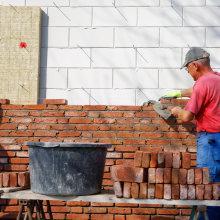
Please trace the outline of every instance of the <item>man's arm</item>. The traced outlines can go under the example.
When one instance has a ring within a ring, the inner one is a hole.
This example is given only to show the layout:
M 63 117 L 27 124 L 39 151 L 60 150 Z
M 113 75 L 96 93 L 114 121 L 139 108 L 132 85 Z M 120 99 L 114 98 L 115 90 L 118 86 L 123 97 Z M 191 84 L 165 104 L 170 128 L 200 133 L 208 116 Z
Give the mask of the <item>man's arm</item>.
M 192 94 L 193 89 L 191 88 L 187 88 L 189 89 L 181 90 L 181 97 L 189 97 L 190 98 Z
M 192 112 L 185 110 L 180 107 L 175 107 L 171 109 L 171 111 L 172 115 L 173 115 L 179 119 L 183 122 L 188 122 L 193 120 L 194 118 L 194 114 Z

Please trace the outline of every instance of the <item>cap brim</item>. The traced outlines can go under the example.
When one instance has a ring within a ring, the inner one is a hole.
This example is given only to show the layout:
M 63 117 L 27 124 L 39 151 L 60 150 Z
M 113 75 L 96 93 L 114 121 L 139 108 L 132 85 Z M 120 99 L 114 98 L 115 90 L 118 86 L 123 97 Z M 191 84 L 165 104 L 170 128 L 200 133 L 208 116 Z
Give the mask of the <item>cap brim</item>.
M 179 68 L 182 69 L 185 67 L 187 67 L 185 66 L 189 63 L 188 62 L 184 62 L 184 64 Z

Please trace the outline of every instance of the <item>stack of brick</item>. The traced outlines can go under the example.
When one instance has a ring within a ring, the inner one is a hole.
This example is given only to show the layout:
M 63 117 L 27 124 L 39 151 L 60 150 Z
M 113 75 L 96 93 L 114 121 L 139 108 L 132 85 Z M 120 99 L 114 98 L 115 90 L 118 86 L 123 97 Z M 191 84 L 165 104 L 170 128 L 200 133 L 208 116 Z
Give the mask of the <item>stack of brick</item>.
M 172 199 L 179 200 L 177 199 L 186 200 L 186 199 L 193 200 L 212 200 L 212 199 L 216 200 L 220 199 L 219 184 L 214 184 L 209 181 L 209 173 L 208 168 L 190 168 L 191 155 L 188 153 L 150 153 L 139 151 L 135 152 L 134 166 L 128 165 L 120 165 L 112 166 L 111 171 L 111 176 L 114 183 L 114 189 L 116 197 L 150 199 Z
M 1 173 L 0 174 L 0 188 L 9 187 L 30 187 L 30 176 L 29 172 L 3 172 Z

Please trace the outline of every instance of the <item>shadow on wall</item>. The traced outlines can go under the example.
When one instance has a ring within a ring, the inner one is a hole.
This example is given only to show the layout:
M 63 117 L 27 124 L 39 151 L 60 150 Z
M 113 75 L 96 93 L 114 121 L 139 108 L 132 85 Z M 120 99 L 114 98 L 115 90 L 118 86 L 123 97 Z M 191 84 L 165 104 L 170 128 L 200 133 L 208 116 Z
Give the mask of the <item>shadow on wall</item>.
M 47 49 L 43 52 L 42 48 L 44 48 L 41 46 L 40 54 L 41 62 L 40 60 L 41 65 L 42 63 L 46 63 L 47 65 L 48 47 L 48 29 L 49 17 L 43 10 L 42 13 L 42 17 L 41 34 L 41 45 L 43 41 L 45 46 L 46 44 Z M 46 80 L 47 80 L 46 74 L 47 74 L 46 68 L 47 67 L 43 68 L 40 66 L 39 90 L 39 94 L 38 103 L 41 103 L 41 99 L 42 100 L 46 98 L 46 89 L 42 90 L 41 88 L 46 88 L 46 84 L 47 84 Z

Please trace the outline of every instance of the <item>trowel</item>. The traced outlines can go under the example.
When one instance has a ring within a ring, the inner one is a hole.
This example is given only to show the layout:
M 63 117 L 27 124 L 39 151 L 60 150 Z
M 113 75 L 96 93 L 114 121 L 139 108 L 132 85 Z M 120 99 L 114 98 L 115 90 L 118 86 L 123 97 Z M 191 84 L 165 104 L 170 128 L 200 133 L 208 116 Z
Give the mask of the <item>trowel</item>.
M 172 118 L 173 118 L 173 116 L 170 111 L 169 109 L 168 111 L 168 106 L 164 104 L 161 104 L 161 103 L 154 100 L 150 100 L 148 101 L 143 103 L 143 105 L 146 105 L 153 104 L 153 108 L 160 116 L 166 120 L 168 120 Z

